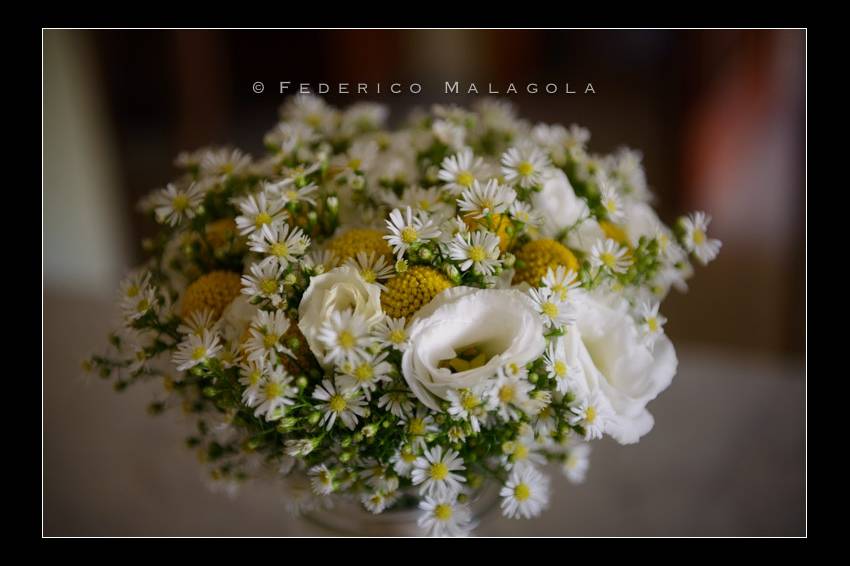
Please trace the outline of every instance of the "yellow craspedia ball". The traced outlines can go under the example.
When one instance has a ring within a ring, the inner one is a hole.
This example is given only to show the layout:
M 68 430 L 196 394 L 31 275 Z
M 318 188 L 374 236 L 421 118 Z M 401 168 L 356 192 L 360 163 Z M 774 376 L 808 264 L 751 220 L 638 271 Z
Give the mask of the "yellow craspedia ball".
M 241 288 L 240 277 L 238 273 L 226 271 L 214 271 L 202 276 L 188 286 L 184 294 L 181 313 L 185 318 L 194 312 L 204 309 L 212 310 L 216 319 L 220 317 L 224 309 L 229 305 L 231 301 L 239 295 Z
M 358 252 L 374 252 L 379 255 L 385 255 L 390 262 L 392 259 L 392 252 L 387 242 L 383 237 L 385 234 L 378 230 L 366 228 L 356 228 L 347 231 L 332 239 L 327 244 L 327 249 L 330 251 L 342 262 L 350 258 L 355 257 Z
M 491 214 L 489 220 L 486 218 L 475 218 L 470 215 L 464 216 L 464 221 L 471 231 L 480 227 L 488 229 L 492 231 L 498 235 L 500 242 L 499 249 L 503 252 L 507 251 L 510 243 L 511 237 L 508 230 L 511 225 L 509 218 L 505 215 L 497 214 Z
M 413 266 L 389 280 L 381 295 L 382 308 L 386 314 L 394 318 L 409 317 L 432 300 L 439 293 L 454 285 L 442 272 L 426 266 Z
M 516 253 L 517 266 L 513 281 L 514 285 L 524 282 L 537 287 L 549 268 L 553 269 L 561 265 L 578 272 L 579 266 L 577 258 L 570 250 L 558 242 L 550 239 L 542 239 L 528 242 Z
M 606 237 L 611 239 L 624 246 L 631 248 L 631 244 L 628 236 L 622 227 L 609 221 L 600 221 L 599 225 Z

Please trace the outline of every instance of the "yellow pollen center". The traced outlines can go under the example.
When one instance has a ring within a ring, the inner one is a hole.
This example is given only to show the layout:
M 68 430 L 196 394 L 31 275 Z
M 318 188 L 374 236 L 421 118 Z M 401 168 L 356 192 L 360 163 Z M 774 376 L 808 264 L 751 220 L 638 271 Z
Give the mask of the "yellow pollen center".
M 517 167 L 517 172 L 522 176 L 527 176 L 533 173 L 534 169 L 533 165 L 527 161 L 521 161 Z
M 346 408 L 347 404 L 345 399 L 341 395 L 337 394 L 332 396 L 329 402 L 329 407 L 333 412 L 338 413 L 343 412 Z
M 617 208 L 617 204 L 616 200 L 612 199 L 608 199 L 605 203 L 605 207 L 608 212 L 612 213 L 616 212 Z
M 127 297 L 132 298 L 138 295 L 140 291 L 139 287 L 135 285 L 133 285 L 128 288 L 126 293 Z
M 429 475 L 433 479 L 439 481 L 445 480 L 448 476 L 449 472 L 448 468 L 445 463 L 441 462 L 437 462 L 430 467 Z
M 468 411 L 475 409 L 478 405 L 478 401 L 474 396 L 470 395 L 464 395 L 461 403 L 463 408 Z
M 704 231 L 700 229 L 694 229 L 692 238 L 695 245 L 701 245 L 705 242 L 706 236 Z
M 486 257 L 486 253 L 484 249 L 480 246 L 472 246 L 469 251 L 469 258 L 475 262 L 479 262 L 483 261 Z
M 289 255 L 288 247 L 284 242 L 279 242 L 272 245 L 270 251 L 272 255 L 279 257 L 285 257 Z
M 194 360 L 198 360 L 202 359 L 205 355 L 206 354 L 206 350 L 203 346 L 199 346 L 194 349 L 192 353 L 192 357 Z
M 597 416 L 597 412 L 594 406 L 589 406 L 585 412 L 585 420 L 588 424 L 592 424 L 595 420 Z
M 519 443 L 516 447 L 513 453 L 514 460 L 526 460 L 529 454 L 529 450 L 527 446 L 523 444 Z
M 531 491 L 528 485 L 524 483 L 519 483 L 514 489 L 514 496 L 517 501 L 524 501 L 528 499 L 531 495 Z
M 555 373 L 558 377 L 562 377 L 566 376 L 567 372 L 567 364 L 561 360 L 557 360 L 554 364 L 553 368 Z
M 253 386 L 254 385 L 258 384 L 262 376 L 262 375 L 261 371 L 256 370 L 252 372 L 251 372 L 248 377 L 249 384 Z
M 363 382 L 368 381 L 372 379 L 374 375 L 374 370 L 369 364 L 363 364 L 358 366 L 354 373 L 355 376 L 358 381 Z
M 360 272 L 361 276 L 366 282 L 370 283 L 374 283 L 377 278 L 375 272 L 371 269 L 365 269 Z
M 547 317 L 551 318 L 555 318 L 558 314 L 558 307 L 553 303 L 548 301 L 541 304 L 541 310 Z
M 651 317 L 646 320 L 649 330 L 653 333 L 657 332 L 658 328 L 658 323 L 657 318 L 653 317 Z
M 408 452 L 402 452 L 401 457 L 402 460 L 407 463 L 411 463 L 415 461 L 416 459 L 416 455 L 412 453 Z
M 271 399 L 275 399 L 279 397 L 283 394 L 283 390 L 282 386 L 278 383 L 272 381 L 267 384 L 265 388 L 265 392 L 266 398 Z
M 423 420 L 418 418 L 415 418 L 410 421 L 409 426 L 409 430 L 410 434 L 415 435 L 423 435 L 426 430 L 425 424 Z
M 183 212 L 189 205 L 189 200 L 187 196 L 182 194 L 178 194 L 180 195 L 175 196 L 172 202 L 173 209 L 177 212 Z
M 276 334 L 270 333 L 263 336 L 263 344 L 265 348 L 269 349 L 274 347 L 279 341 L 279 337 Z
M 465 187 L 469 187 L 473 184 L 474 180 L 474 176 L 468 171 L 461 171 L 457 176 L 456 180 L 457 184 Z
M 394 344 L 399 344 L 404 342 L 406 338 L 405 332 L 402 330 L 395 330 L 390 333 L 389 338 L 390 342 Z
M 413 227 L 409 226 L 403 229 L 401 233 L 401 238 L 403 242 L 407 244 L 411 244 L 417 241 L 418 237 L 418 232 Z
M 610 268 L 615 267 L 616 263 L 616 258 L 613 253 L 608 252 L 604 252 L 600 254 L 600 259 L 604 265 Z
M 267 294 L 271 294 L 277 291 L 278 285 L 277 280 L 273 279 L 264 279 L 260 285 L 260 289 L 263 293 Z
M 349 331 L 345 330 L 339 334 L 338 340 L 338 344 L 345 349 L 349 349 L 353 348 L 356 342 L 354 336 Z
M 137 308 L 138 312 L 145 312 L 149 307 L 149 303 L 147 299 L 143 299 L 138 303 Z
M 451 519 L 453 513 L 451 506 L 447 504 L 442 503 L 437 505 L 434 509 L 434 514 L 435 518 L 441 521 L 447 521 Z
M 255 218 L 255 227 L 258 228 L 262 227 L 264 225 L 271 223 L 272 219 L 270 215 L 266 212 L 260 212 Z
M 362 160 L 354 158 L 349 161 L 348 166 L 351 169 L 356 171 L 360 168 L 362 164 Z
M 499 391 L 499 398 L 502 403 L 509 403 L 513 400 L 515 396 L 515 392 L 513 387 L 509 385 L 504 385 Z

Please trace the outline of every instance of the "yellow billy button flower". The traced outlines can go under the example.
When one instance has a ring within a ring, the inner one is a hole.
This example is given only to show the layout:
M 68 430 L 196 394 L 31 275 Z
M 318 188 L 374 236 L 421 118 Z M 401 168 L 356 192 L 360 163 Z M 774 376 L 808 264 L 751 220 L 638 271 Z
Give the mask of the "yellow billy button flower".
M 349 230 L 330 240 L 327 245 L 327 250 L 333 253 L 341 263 L 346 261 L 347 259 L 356 257 L 359 252 L 373 252 L 377 255 L 381 255 L 386 256 L 388 262 L 392 261 L 392 252 L 387 242 L 383 237 L 384 233 L 377 230 L 365 228 L 362 229 L 358 228 Z
M 605 235 L 618 243 L 631 249 L 631 245 L 628 236 L 622 227 L 609 221 L 604 220 L 599 222 L 599 225 Z
M 439 271 L 429 267 L 421 266 L 413 266 L 406 271 L 389 280 L 386 284 L 386 288 L 381 295 L 381 302 L 384 312 L 393 318 L 408 317 L 412 315 L 429 302 L 439 293 L 453 286 L 452 282 Z
M 579 265 L 577 258 L 570 250 L 558 242 L 550 239 L 542 239 L 528 242 L 516 253 L 517 267 L 513 280 L 514 285 L 524 282 L 537 287 L 550 268 L 554 269 L 559 266 L 563 266 L 570 270 L 578 271 Z
M 495 213 L 486 218 L 474 218 L 473 215 L 466 215 L 462 218 L 471 231 L 481 228 L 485 228 L 490 230 L 496 234 L 499 238 L 500 243 L 499 247 L 502 252 L 507 251 L 511 240 L 511 235 L 507 232 L 511 226 L 511 222 L 509 216 Z
M 225 308 L 240 294 L 241 286 L 240 275 L 234 272 L 224 271 L 214 271 L 202 276 L 188 286 L 184 294 L 181 313 L 185 318 L 194 312 L 199 311 L 205 308 L 213 311 L 214 319 L 218 319 Z

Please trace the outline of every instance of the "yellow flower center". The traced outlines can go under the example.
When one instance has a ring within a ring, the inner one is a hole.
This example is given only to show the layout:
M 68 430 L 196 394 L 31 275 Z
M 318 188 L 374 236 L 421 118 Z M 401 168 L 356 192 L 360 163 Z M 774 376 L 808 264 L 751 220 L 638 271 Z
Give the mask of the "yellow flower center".
M 277 344 L 279 340 L 279 336 L 270 332 L 263 337 L 263 344 L 266 349 L 271 349 Z
M 559 311 L 557 305 L 550 301 L 547 301 L 541 304 L 541 310 L 546 316 L 550 318 L 554 318 L 558 315 Z
M 360 273 L 362 278 L 369 283 L 374 283 L 377 279 L 375 272 L 371 269 L 363 269 Z
M 176 212 L 181 213 L 189 206 L 189 200 L 187 196 L 183 194 L 179 194 L 174 197 L 172 203 L 172 207 Z
M 408 429 L 409 429 L 410 434 L 419 436 L 425 434 L 426 428 L 425 424 L 423 420 L 418 418 L 414 418 L 410 420 Z
M 374 371 L 371 365 L 367 364 L 362 364 L 355 369 L 354 375 L 359 382 L 365 382 L 371 380 L 374 376 Z
M 271 223 L 272 219 L 270 215 L 266 212 L 260 212 L 255 218 L 255 227 L 260 228 L 264 225 Z
M 307 115 L 305 119 L 306 123 L 315 128 L 321 125 L 322 118 L 320 114 L 316 113 L 312 113 Z
M 585 420 L 588 424 L 592 424 L 596 420 L 597 416 L 597 412 L 594 406 L 589 406 L 585 412 Z
M 513 386 L 509 385 L 505 385 L 500 388 L 499 393 L 499 398 L 501 402 L 506 404 L 512 402 L 515 396 L 515 391 Z
M 147 311 L 150 305 L 149 301 L 146 299 L 142 299 L 137 305 L 137 311 L 140 313 Z
M 403 343 L 406 339 L 406 335 L 404 330 L 397 329 L 393 331 L 389 334 L 389 341 L 395 344 L 399 344 Z
M 389 280 L 386 285 L 386 289 L 381 293 L 381 301 L 384 312 L 394 318 L 409 317 L 430 301 L 440 292 L 452 286 L 451 281 L 442 273 L 430 267 L 422 266 L 413 266 L 403 273 Z
M 465 187 L 469 187 L 473 184 L 474 180 L 474 176 L 468 171 L 461 171 L 457 176 L 456 181 L 458 185 Z
M 526 460 L 529 454 L 529 450 L 527 446 L 521 443 L 518 443 L 513 453 L 514 461 L 520 460 Z
M 609 252 L 602 252 L 599 257 L 602 263 L 609 268 L 614 268 L 616 265 L 616 258 L 614 254 Z
M 254 386 L 258 384 L 262 376 L 262 373 L 258 370 L 254 370 L 249 374 L 248 379 L 250 385 Z
M 437 505 L 434 509 L 434 514 L 435 518 L 441 521 L 447 521 L 451 519 L 453 513 L 451 506 L 447 504 L 442 503 Z
M 282 258 L 288 256 L 289 254 L 288 246 L 284 242 L 279 242 L 272 245 L 270 249 L 270 253 L 275 256 Z
M 474 246 L 470 248 L 468 256 L 472 261 L 476 262 L 480 262 L 484 260 L 487 255 L 484 249 L 480 246 Z
M 656 317 L 649 317 L 646 321 L 647 324 L 650 331 L 650 332 L 654 333 L 658 331 L 658 322 Z
M 140 290 L 140 288 L 136 285 L 132 285 L 127 289 L 126 293 L 126 297 L 133 298 L 139 294 Z
M 206 349 L 202 346 L 198 346 L 193 350 L 192 355 L 192 359 L 197 360 L 199 360 L 203 358 L 206 354 Z
M 264 279 L 260 285 L 260 289 L 263 293 L 267 294 L 271 294 L 277 291 L 278 285 L 277 280 L 273 279 Z
M 401 238 L 403 242 L 407 244 L 411 244 L 417 241 L 418 237 L 418 232 L 412 226 L 407 226 L 402 230 L 401 234 Z
M 355 159 L 351 159 L 348 163 L 348 167 L 353 170 L 355 171 L 359 169 L 360 168 L 362 164 L 362 160 L 361 159 L 353 158 Z
M 694 244 L 698 246 L 704 244 L 706 237 L 705 232 L 700 229 L 694 229 L 692 237 Z
M 352 229 L 329 241 L 327 245 L 327 249 L 336 256 L 338 260 L 342 262 L 348 259 L 356 256 L 358 252 L 375 252 L 375 256 L 385 256 L 388 260 L 392 253 L 385 239 L 383 239 L 384 233 L 380 231 L 371 229 Z
M 519 483 L 514 489 L 514 496 L 516 500 L 521 502 L 526 500 L 530 497 L 531 493 L 530 487 L 524 483 Z
M 213 311 L 214 319 L 219 318 L 223 310 L 240 294 L 241 288 L 240 274 L 226 271 L 214 271 L 200 277 L 187 288 L 183 297 L 183 305 L 181 311 L 182 317 L 188 317 L 191 313 L 205 309 Z
M 478 401 L 473 395 L 469 394 L 464 394 L 461 401 L 461 404 L 464 409 L 468 411 L 475 409 L 478 405 Z
M 559 266 L 564 266 L 567 270 L 579 271 L 579 262 L 573 253 L 567 248 L 555 240 L 547 239 L 540 239 L 525 244 L 516 254 L 518 264 L 513 281 L 514 286 L 524 281 L 533 286 L 538 287 L 550 268 L 554 270 Z
M 343 330 L 339 335 L 338 340 L 338 344 L 345 349 L 349 349 L 353 348 L 356 342 L 355 337 L 347 330 Z
M 334 394 L 331 398 L 329 402 L 329 407 L 332 411 L 336 413 L 340 413 L 344 411 L 347 407 L 347 403 L 344 397 L 338 394 Z
M 517 172 L 522 176 L 526 177 L 534 172 L 534 167 L 529 161 L 523 161 L 518 164 L 517 168 Z
M 568 370 L 567 365 L 563 360 L 557 360 L 554 364 L 553 368 L 555 373 L 558 377 L 562 377 L 566 376 Z
M 445 480 L 448 476 L 449 472 L 448 468 L 446 464 L 442 462 L 437 462 L 430 467 L 429 475 L 433 479 L 439 481 Z

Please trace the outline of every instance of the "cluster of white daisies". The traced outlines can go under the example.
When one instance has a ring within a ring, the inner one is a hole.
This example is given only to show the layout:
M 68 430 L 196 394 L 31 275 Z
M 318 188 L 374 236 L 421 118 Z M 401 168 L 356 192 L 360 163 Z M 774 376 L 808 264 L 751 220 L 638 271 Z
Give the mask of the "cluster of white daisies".
M 376 104 L 356 104 L 341 112 L 315 96 L 296 96 L 283 105 L 281 122 L 264 138 L 269 153 L 258 161 L 235 149 L 209 149 L 179 156 L 182 177 L 146 198 L 141 207 L 160 223 L 162 230 L 144 243 L 151 259 L 121 285 L 124 328 L 112 336 L 109 354 L 93 356 L 85 365 L 122 388 L 139 379 L 159 377 L 166 387 L 150 408 L 156 413 L 176 405 L 197 419 L 197 431 L 186 440 L 210 467 L 210 477 L 230 486 L 256 476 L 286 477 L 292 505 L 302 511 L 343 498 L 357 498 L 373 514 L 418 504 L 423 531 L 435 535 L 465 535 L 475 526 L 473 509 L 483 488 L 496 483 L 505 517 L 536 517 L 548 504 L 551 487 L 543 465 L 557 463 L 571 481 L 582 481 L 588 467 L 589 441 L 608 435 L 622 443 L 635 443 L 654 426 L 646 405 L 668 386 L 676 371 L 676 356 L 658 307 L 672 286 L 683 288 L 692 271 L 690 256 L 705 264 L 717 255 L 721 243 L 707 236 L 710 217 L 698 212 L 667 226 L 654 213 L 639 154 L 625 149 L 608 156 L 589 153 L 586 129 L 524 122 L 507 103 L 487 100 L 471 110 L 446 105 L 413 114 L 402 129 L 386 130 L 387 110 Z

